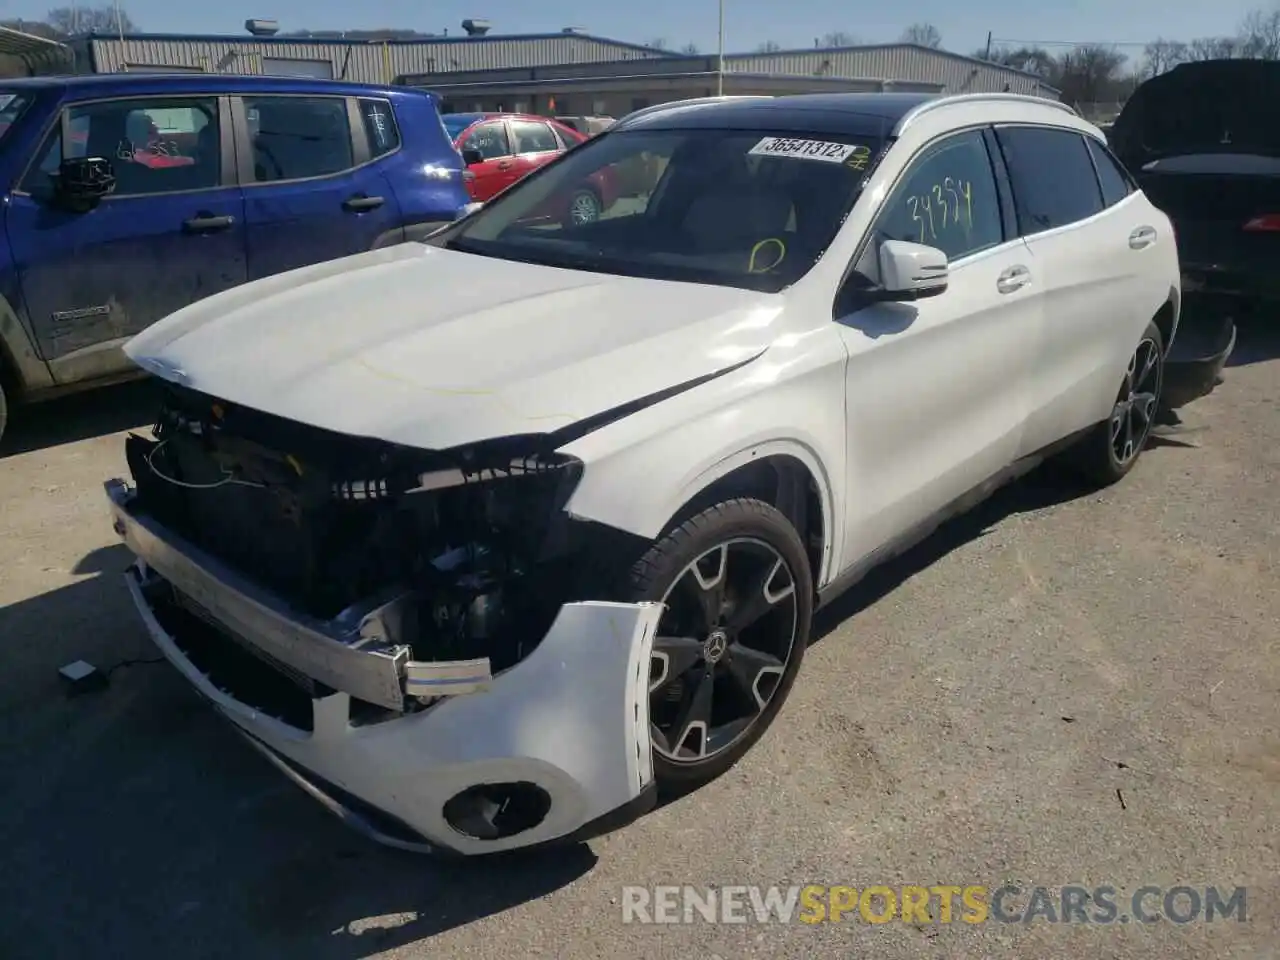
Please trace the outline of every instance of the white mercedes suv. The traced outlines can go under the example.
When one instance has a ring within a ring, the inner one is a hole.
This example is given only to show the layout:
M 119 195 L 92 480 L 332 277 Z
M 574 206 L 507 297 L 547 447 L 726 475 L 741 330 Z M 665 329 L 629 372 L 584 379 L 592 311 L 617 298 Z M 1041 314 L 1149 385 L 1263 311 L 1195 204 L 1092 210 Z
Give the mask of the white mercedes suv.
M 154 641 L 188 680 L 291 778 L 354 826 L 386 844 L 471 854 L 589 836 L 644 812 L 658 791 L 688 789 L 733 765 L 779 714 L 802 662 L 813 610 L 872 567 L 1052 453 L 1105 484 L 1128 473 L 1148 440 L 1180 308 L 1175 235 L 1089 124 L 1058 103 L 1003 94 L 945 97 L 845 94 L 679 103 L 627 118 L 430 238 L 295 271 L 210 297 L 150 327 L 126 348 L 137 363 L 168 383 L 154 435 L 128 438 L 131 478 L 106 484 L 116 530 L 137 556 L 127 583 Z M 570 199 L 586 189 L 618 197 L 597 221 L 574 220 Z

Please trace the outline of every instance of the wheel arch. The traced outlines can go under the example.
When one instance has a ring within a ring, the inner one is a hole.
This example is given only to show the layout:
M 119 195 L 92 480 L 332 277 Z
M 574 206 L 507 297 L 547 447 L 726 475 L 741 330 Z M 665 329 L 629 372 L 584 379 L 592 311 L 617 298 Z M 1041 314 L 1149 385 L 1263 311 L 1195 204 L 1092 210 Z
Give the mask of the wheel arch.
M 778 509 L 792 523 L 806 548 L 816 588 L 825 571 L 831 549 L 831 524 L 830 483 L 824 482 L 825 472 L 813 451 L 793 441 L 774 440 L 739 451 L 723 459 L 693 479 L 682 492 L 687 497 L 666 524 L 672 526 L 717 503 L 737 497 L 758 499 Z
M 1166 356 L 1168 355 L 1175 337 L 1180 317 L 1180 308 L 1181 298 L 1180 291 L 1175 287 L 1171 287 L 1165 301 L 1156 311 L 1152 319 L 1160 331 Z

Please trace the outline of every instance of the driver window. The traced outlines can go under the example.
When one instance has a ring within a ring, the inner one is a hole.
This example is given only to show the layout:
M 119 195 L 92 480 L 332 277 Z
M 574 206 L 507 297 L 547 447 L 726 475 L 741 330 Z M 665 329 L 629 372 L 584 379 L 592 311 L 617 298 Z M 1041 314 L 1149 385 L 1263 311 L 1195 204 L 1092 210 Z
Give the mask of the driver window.
M 504 122 L 491 122 L 478 125 L 461 144 L 462 149 L 476 149 L 485 161 L 507 157 L 512 154 Z
M 941 249 L 951 262 L 1005 242 L 997 189 L 986 144 L 980 130 L 951 136 L 931 146 L 913 162 L 905 179 L 900 182 L 884 205 L 875 231 L 881 240 L 899 240 L 923 244 Z

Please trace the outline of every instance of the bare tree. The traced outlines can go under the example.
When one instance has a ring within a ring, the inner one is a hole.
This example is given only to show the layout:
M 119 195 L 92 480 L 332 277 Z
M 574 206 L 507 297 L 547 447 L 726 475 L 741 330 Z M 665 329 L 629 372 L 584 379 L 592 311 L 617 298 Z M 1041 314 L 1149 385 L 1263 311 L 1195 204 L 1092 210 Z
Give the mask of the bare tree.
M 1270 11 L 1255 10 L 1250 13 L 1241 24 L 1239 46 L 1240 54 L 1245 57 L 1269 60 L 1280 60 L 1280 6 Z
M 691 42 L 684 45 L 681 49 L 681 53 L 692 56 L 700 54 L 700 49 L 696 43 Z
M 1095 102 L 1119 99 L 1121 90 L 1126 85 L 1121 73 L 1127 58 L 1113 48 L 1102 46 L 1080 46 L 1059 58 L 1060 72 L 1056 86 L 1060 88 L 1064 102 Z
M 1188 61 L 1198 61 L 1237 58 L 1241 56 L 1241 43 L 1238 37 L 1203 37 L 1194 39 L 1188 44 Z
M 854 46 L 859 43 L 858 38 L 852 34 L 844 31 L 832 31 L 823 35 L 819 40 L 815 42 L 816 46 L 827 48 Z
M 782 50 L 782 46 L 778 42 L 770 40 L 760 44 L 757 48 L 757 52 L 764 53 L 775 53 Z
M 49 10 L 44 21 L 64 36 L 94 32 L 99 33 L 136 32 L 138 28 L 125 11 L 121 8 L 118 22 L 114 4 L 95 7 L 61 7 Z
M 987 59 L 995 63 L 1038 76 L 1055 85 L 1060 73 L 1060 65 L 1055 57 L 1042 47 L 1028 47 L 1008 48 L 996 47 L 988 53 L 985 49 L 974 52 L 976 59 Z
M 1187 43 L 1159 38 L 1144 47 L 1143 61 L 1138 74 L 1144 78 L 1157 76 L 1188 60 L 1190 55 Z
M 654 49 L 664 51 L 668 49 L 669 44 L 666 38 L 655 38 L 647 42 L 645 45 Z
M 931 23 L 919 22 L 911 25 L 904 30 L 901 36 L 901 42 L 917 45 L 934 49 L 941 48 L 942 38 L 940 31 Z

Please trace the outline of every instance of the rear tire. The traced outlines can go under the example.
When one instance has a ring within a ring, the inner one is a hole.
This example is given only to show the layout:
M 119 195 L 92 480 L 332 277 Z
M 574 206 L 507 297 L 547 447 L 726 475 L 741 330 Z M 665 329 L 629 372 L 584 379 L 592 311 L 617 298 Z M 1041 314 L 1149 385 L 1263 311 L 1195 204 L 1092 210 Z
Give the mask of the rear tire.
M 1068 464 L 1086 479 L 1098 486 L 1108 486 L 1117 482 L 1130 472 L 1147 444 L 1160 404 L 1164 380 L 1164 342 L 1158 326 L 1153 322 L 1148 324 L 1127 367 L 1111 413 L 1105 421 L 1096 425 L 1065 458 Z
M 713 505 L 668 531 L 630 570 L 630 600 L 665 603 L 650 665 L 650 730 L 655 778 L 660 795 L 671 798 L 713 780 L 734 765 L 760 738 L 779 713 L 798 672 L 808 640 L 814 596 L 809 560 L 799 534 L 780 511 L 757 499 L 732 499 Z

